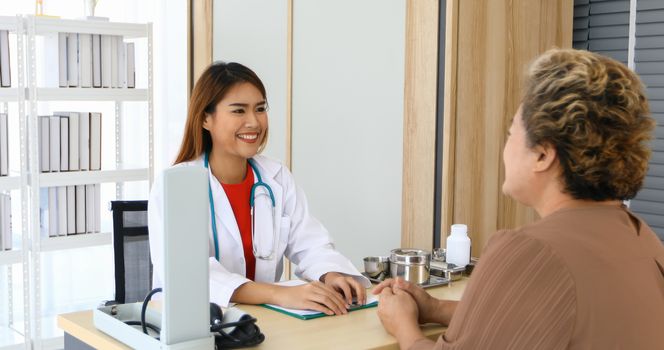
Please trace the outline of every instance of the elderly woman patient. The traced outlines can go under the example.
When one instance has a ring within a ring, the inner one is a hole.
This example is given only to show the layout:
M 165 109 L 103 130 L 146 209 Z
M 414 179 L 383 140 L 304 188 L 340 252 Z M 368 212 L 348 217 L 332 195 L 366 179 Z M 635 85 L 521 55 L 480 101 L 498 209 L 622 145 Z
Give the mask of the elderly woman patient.
M 377 287 L 373 293 L 380 293 L 379 315 L 387 331 L 397 338 L 403 349 L 664 349 L 664 247 L 648 225 L 625 207 L 623 201 L 634 197 L 643 184 L 650 155 L 648 144 L 654 124 L 640 79 L 630 70 L 615 60 L 585 51 L 552 49 L 535 60 L 528 73 L 524 99 L 512 122 L 503 154 L 505 169 L 504 193 L 518 201 L 534 208 L 541 217 L 539 221 L 517 229 L 501 231 L 492 236 L 460 302 L 435 299 L 418 287 L 400 280 L 387 280 Z M 449 327 L 436 343 L 423 337 L 417 323 L 438 322 Z

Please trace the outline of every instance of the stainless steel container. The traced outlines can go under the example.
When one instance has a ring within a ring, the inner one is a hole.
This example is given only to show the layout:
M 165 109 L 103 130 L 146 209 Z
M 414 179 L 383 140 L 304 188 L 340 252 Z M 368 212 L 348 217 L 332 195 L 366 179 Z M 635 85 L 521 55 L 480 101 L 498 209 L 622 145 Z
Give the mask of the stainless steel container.
M 444 248 L 434 248 L 432 251 L 432 255 L 431 260 L 434 261 L 438 261 L 445 262 L 446 260 L 446 249 Z
M 430 273 L 432 275 L 442 277 L 447 279 L 450 281 L 456 281 L 461 279 L 466 269 L 465 267 L 457 267 L 452 264 L 448 264 L 444 262 L 434 260 L 431 262 Z
M 389 257 L 385 256 L 372 256 L 363 258 L 365 271 L 368 277 L 372 278 L 381 279 L 389 274 Z
M 430 276 L 429 272 L 431 255 L 428 251 L 417 249 L 395 249 L 391 251 L 390 260 L 390 273 L 393 278 L 400 277 L 407 281 L 420 284 L 428 281 Z

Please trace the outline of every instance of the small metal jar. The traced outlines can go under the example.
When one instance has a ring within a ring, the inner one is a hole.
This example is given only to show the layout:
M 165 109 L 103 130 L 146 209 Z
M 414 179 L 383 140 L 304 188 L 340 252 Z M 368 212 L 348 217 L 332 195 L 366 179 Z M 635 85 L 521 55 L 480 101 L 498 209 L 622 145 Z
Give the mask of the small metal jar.
M 428 251 L 417 249 L 409 249 L 395 249 L 391 251 L 390 258 L 390 273 L 393 278 L 400 277 L 409 282 L 420 284 L 428 282 L 430 275 L 430 261 L 431 255 Z

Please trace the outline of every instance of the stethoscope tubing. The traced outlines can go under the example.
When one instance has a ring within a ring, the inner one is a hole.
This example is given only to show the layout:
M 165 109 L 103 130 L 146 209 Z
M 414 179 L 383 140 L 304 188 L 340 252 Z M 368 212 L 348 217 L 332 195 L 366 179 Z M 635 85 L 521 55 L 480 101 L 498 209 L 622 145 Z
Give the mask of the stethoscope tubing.
M 264 187 L 266 190 L 270 198 L 272 206 L 273 221 L 275 220 L 276 201 L 272 189 L 267 183 L 263 182 L 259 171 L 257 167 L 254 163 L 253 159 L 248 159 L 248 162 L 256 176 L 257 180 L 251 187 L 250 202 L 252 221 L 251 230 L 252 228 L 252 245 L 254 256 L 261 259 L 269 260 L 273 258 L 274 254 L 275 236 L 276 228 L 273 222 L 273 247 L 269 255 L 263 256 L 259 254 L 256 248 L 254 224 L 255 217 L 254 207 L 255 209 L 255 192 L 258 187 Z M 211 220 L 215 255 L 215 259 L 220 262 L 219 254 L 218 235 L 217 230 L 215 210 L 211 184 L 209 184 L 209 199 L 211 216 Z M 209 152 L 205 152 L 204 157 L 204 165 L 207 170 L 209 167 Z

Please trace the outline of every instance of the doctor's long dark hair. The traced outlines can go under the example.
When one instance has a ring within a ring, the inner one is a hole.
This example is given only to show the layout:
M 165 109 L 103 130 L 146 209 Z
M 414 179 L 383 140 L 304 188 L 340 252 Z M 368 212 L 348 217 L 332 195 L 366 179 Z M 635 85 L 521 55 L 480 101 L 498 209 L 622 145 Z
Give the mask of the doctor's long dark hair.
M 190 161 L 199 157 L 206 151 L 212 150 L 212 139 L 209 131 L 203 128 L 203 124 L 207 115 L 213 114 L 217 105 L 232 87 L 239 83 L 250 83 L 260 91 L 263 97 L 267 100 L 265 87 L 262 82 L 252 70 L 242 64 L 236 63 L 214 62 L 204 71 L 196 83 L 190 98 L 187 118 L 183 137 L 179 152 L 174 164 Z M 267 131 L 258 152 L 264 148 L 268 137 Z

